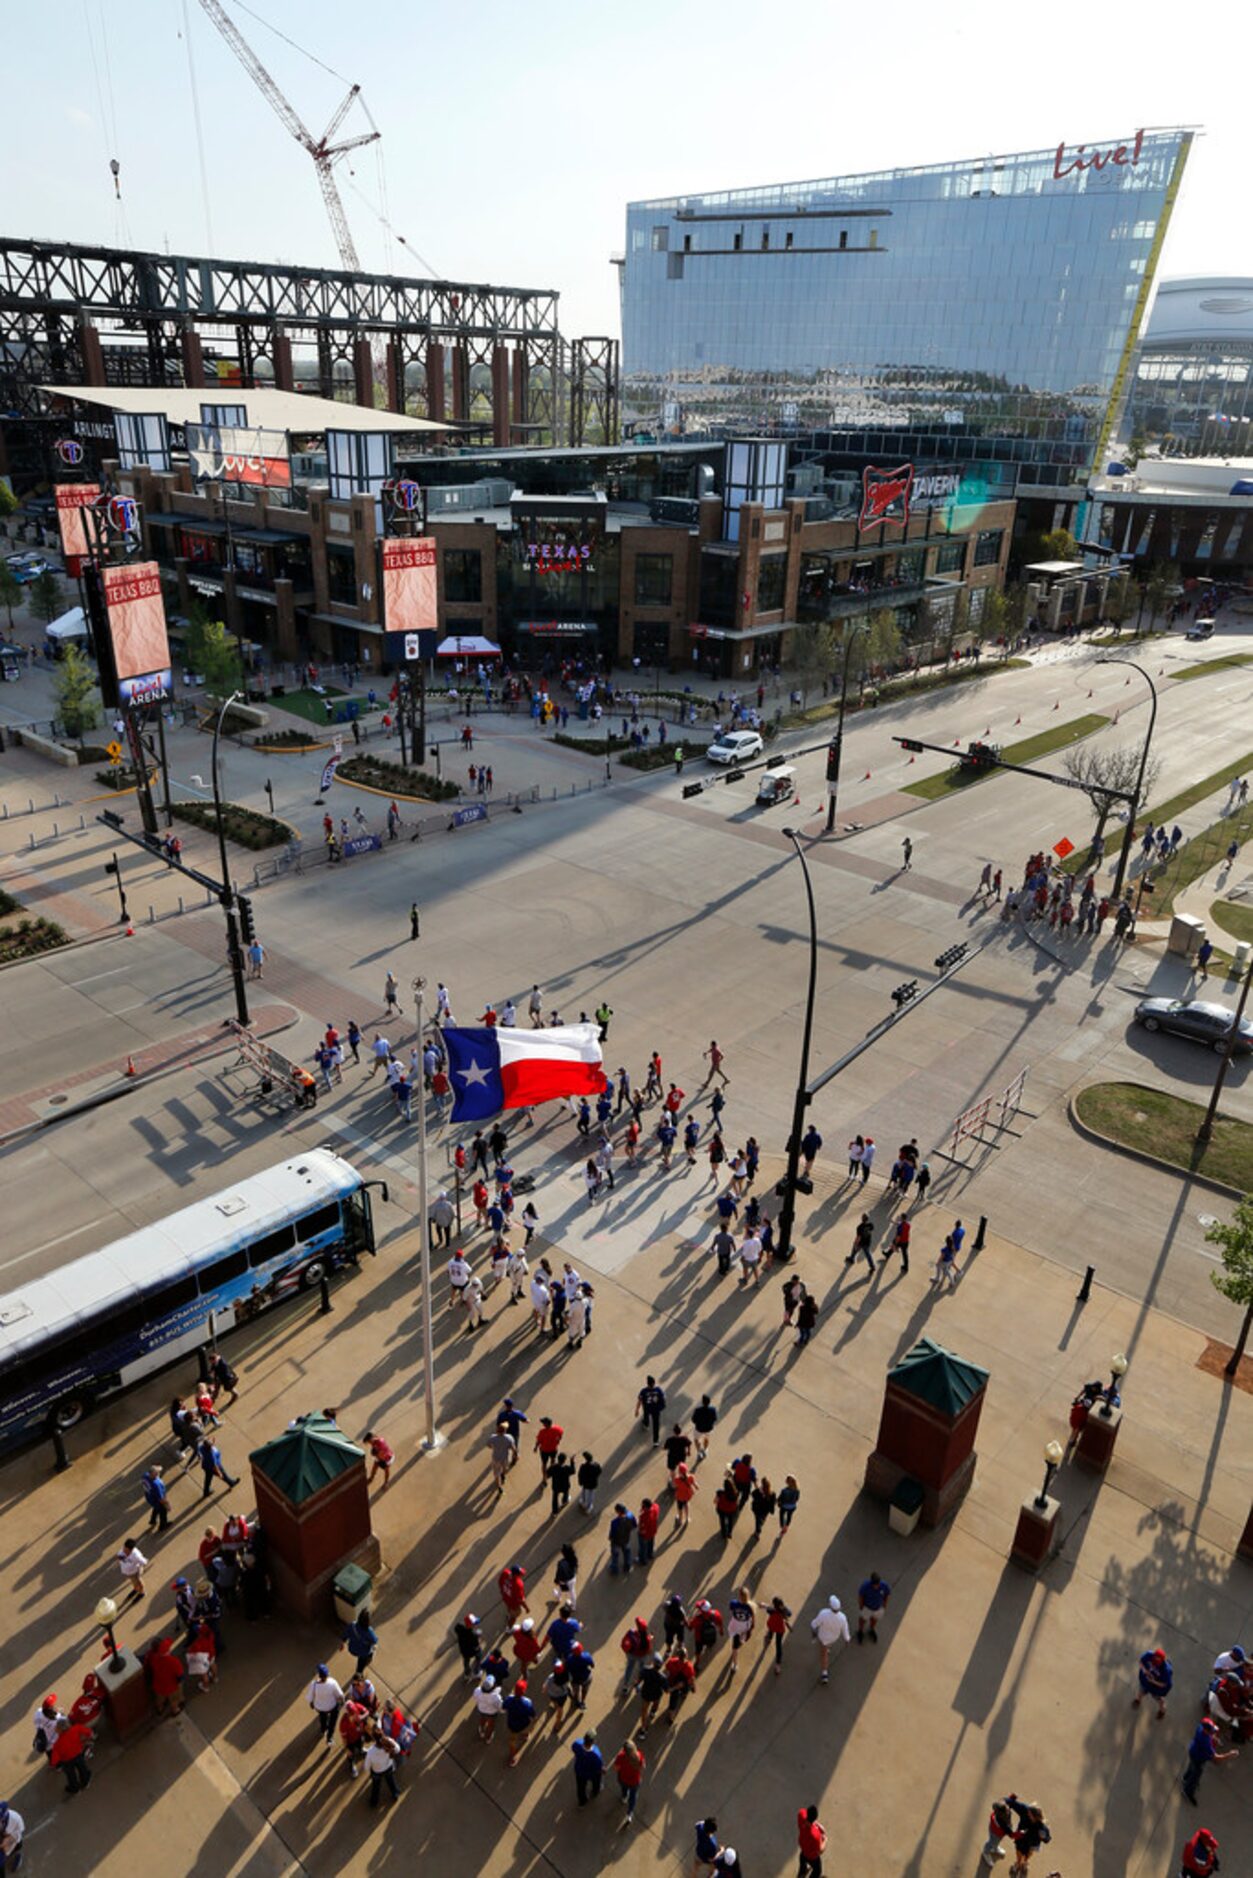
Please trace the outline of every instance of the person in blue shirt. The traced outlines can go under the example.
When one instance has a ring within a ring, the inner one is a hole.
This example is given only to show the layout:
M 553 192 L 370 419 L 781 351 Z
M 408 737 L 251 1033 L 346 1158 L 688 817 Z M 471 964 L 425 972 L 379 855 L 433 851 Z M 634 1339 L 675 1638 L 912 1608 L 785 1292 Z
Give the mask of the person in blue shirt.
M 369 1610 L 364 1610 L 344 1629 L 343 1644 L 354 1657 L 358 1673 L 363 1673 L 373 1659 L 379 1638 L 371 1625 Z
M 712 1871 L 716 1870 L 721 1848 L 717 1833 L 717 1821 L 715 1817 L 709 1816 L 695 1821 L 695 1843 L 693 1869 L 698 1870 L 702 1865 Z
M 512 1398 L 506 1397 L 497 1415 L 495 1424 L 499 1427 L 503 1424 L 516 1443 L 520 1443 L 520 1430 L 522 1425 L 527 1423 L 529 1419 L 525 1412 L 516 1407 Z
M 868 1625 L 870 1640 L 877 1644 L 877 1622 L 880 1615 L 885 1611 L 890 1595 L 891 1586 L 882 1579 L 877 1571 L 872 1571 L 867 1580 L 860 1585 L 858 1592 L 859 1613 L 856 1639 L 859 1644 L 863 1641 L 863 1634 Z
M 574 1708 L 584 1709 L 595 1666 L 595 1657 L 577 1640 L 571 1648 L 566 1659 Z
M 959 1256 L 966 1234 L 966 1230 L 960 1218 L 958 1218 L 949 1236 L 951 1240 L 955 1254 Z
M 589 1797 L 595 1798 L 601 1790 L 603 1779 L 603 1755 L 597 1744 L 595 1730 L 591 1730 L 574 1742 L 572 1750 L 579 1807 L 586 1805 Z
M 656 1132 L 661 1149 L 661 1161 L 663 1169 L 668 1170 L 670 1166 L 670 1159 L 676 1137 L 676 1130 L 670 1116 L 666 1113 L 659 1124 Z
M 700 1133 L 700 1125 L 694 1115 L 690 1115 L 684 1130 L 683 1143 L 689 1164 L 694 1165 Z
M 150 1510 L 149 1528 L 162 1532 L 167 1528 L 170 1515 L 168 1491 L 162 1478 L 162 1468 L 154 1465 L 149 1472 L 142 1476 L 142 1488 L 145 1500 Z
M 1197 1791 L 1204 1769 L 1211 1761 L 1220 1762 L 1234 1757 L 1238 1750 L 1233 1749 L 1223 1753 L 1217 1750 L 1218 1723 L 1207 1717 L 1198 1724 L 1187 1750 L 1187 1762 L 1182 1778 L 1182 1791 L 1191 1804 L 1198 1805 Z
M 573 1614 L 570 1604 L 562 1604 L 559 1613 L 550 1623 L 545 1640 L 547 1647 L 551 1648 L 556 1658 L 566 1660 L 576 1639 L 582 1631 L 582 1624 Z
M 527 1693 L 527 1684 L 524 1678 L 519 1678 L 512 1691 L 504 1700 L 503 1707 L 510 1750 L 507 1765 L 514 1767 L 535 1718 L 535 1707 Z
M 1173 1666 L 1161 1648 L 1142 1653 L 1139 1660 L 1138 1673 L 1139 1689 L 1131 1705 L 1138 1708 L 1146 1694 L 1158 1703 L 1157 1718 L 1162 1720 L 1166 1711 L 1166 1700 L 1173 1684 Z
M 631 1568 L 631 1552 L 633 1537 L 637 1523 L 635 1515 L 622 1503 L 617 1503 L 609 1525 L 608 1535 L 611 1552 L 610 1575 L 618 1575 L 620 1570 L 625 1575 L 629 1575 Z

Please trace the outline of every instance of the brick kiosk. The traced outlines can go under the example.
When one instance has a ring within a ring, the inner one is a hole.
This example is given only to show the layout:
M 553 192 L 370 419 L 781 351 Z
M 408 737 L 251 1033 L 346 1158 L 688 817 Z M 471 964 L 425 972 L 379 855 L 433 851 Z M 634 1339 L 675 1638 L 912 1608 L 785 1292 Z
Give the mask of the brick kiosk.
M 344 1564 L 359 1564 L 374 1577 L 381 1567 L 381 1551 L 371 1528 L 364 1451 L 341 1432 L 333 1420 L 315 1413 L 303 1417 L 280 1437 L 249 1454 L 258 1515 L 268 1543 L 267 1560 L 280 1601 L 305 1619 L 332 1616 L 333 1579 Z
M 976 1458 L 974 1446 L 989 1373 L 924 1336 L 888 1374 L 877 1442 L 867 1462 L 864 1489 L 875 1497 L 890 1502 L 904 1481 L 914 1480 L 922 1487 L 921 1521 L 934 1528 L 950 1515 L 972 1482 Z

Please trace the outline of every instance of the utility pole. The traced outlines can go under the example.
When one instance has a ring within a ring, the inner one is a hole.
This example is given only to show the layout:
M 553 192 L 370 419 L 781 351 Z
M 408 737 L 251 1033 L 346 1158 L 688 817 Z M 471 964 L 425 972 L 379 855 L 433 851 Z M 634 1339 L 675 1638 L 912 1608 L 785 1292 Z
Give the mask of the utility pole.
M 1234 1053 L 1253 979 L 1253 960 L 1251 960 L 1244 978 L 1234 1019 L 1227 1034 L 1210 1101 L 1205 1116 L 1196 1136 L 1196 1145 L 1202 1154 L 1210 1142 L 1221 1094 Z
M 442 1443 L 437 1431 L 433 1345 L 432 1283 L 429 1238 L 426 1103 L 427 1095 L 424 1073 L 417 1093 L 419 1141 L 418 1174 L 418 1230 L 419 1238 L 424 1399 L 426 1430 L 423 1445 L 427 1452 L 434 1452 Z M 415 997 L 418 1054 L 421 1061 L 423 1052 L 425 979 L 420 976 L 411 981 Z

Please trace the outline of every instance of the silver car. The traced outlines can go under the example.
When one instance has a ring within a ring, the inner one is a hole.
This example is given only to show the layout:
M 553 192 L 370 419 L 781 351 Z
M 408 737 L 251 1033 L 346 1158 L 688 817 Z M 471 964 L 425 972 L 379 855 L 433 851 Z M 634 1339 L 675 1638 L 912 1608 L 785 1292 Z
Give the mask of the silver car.
M 705 753 L 709 760 L 719 764 L 729 765 L 747 760 L 762 753 L 764 749 L 764 741 L 756 730 L 726 732 L 711 743 Z
M 1151 1032 L 1166 1031 L 1208 1045 L 1220 1053 L 1225 1049 L 1235 1014 L 1233 1010 L 1219 1003 L 1151 997 L 1140 1002 L 1135 1009 L 1135 1019 Z M 1247 1054 L 1253 1051 L 1253 1021 L 1242 1017 L 1232 1054 Z

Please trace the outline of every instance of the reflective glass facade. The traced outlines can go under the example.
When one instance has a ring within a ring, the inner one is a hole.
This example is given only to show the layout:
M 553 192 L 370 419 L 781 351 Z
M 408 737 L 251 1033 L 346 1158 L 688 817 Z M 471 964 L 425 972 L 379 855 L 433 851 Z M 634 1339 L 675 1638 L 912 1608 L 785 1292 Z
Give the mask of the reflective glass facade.
M 1125 371 L 1192 136 L 1175 130 L 1139 133 L 1120 141 L 906 170 L 629 204 L 622 286 L 624 417 L 663 429 L 822 429 L 877 440 L 913 431 L 925 437 L 921 454 L 961 455 L 956 439 L 1018 439 L 1025 447 L 994 455 L 1037 465 L 1036 482 L 1067 483 L 1083 473 Z

